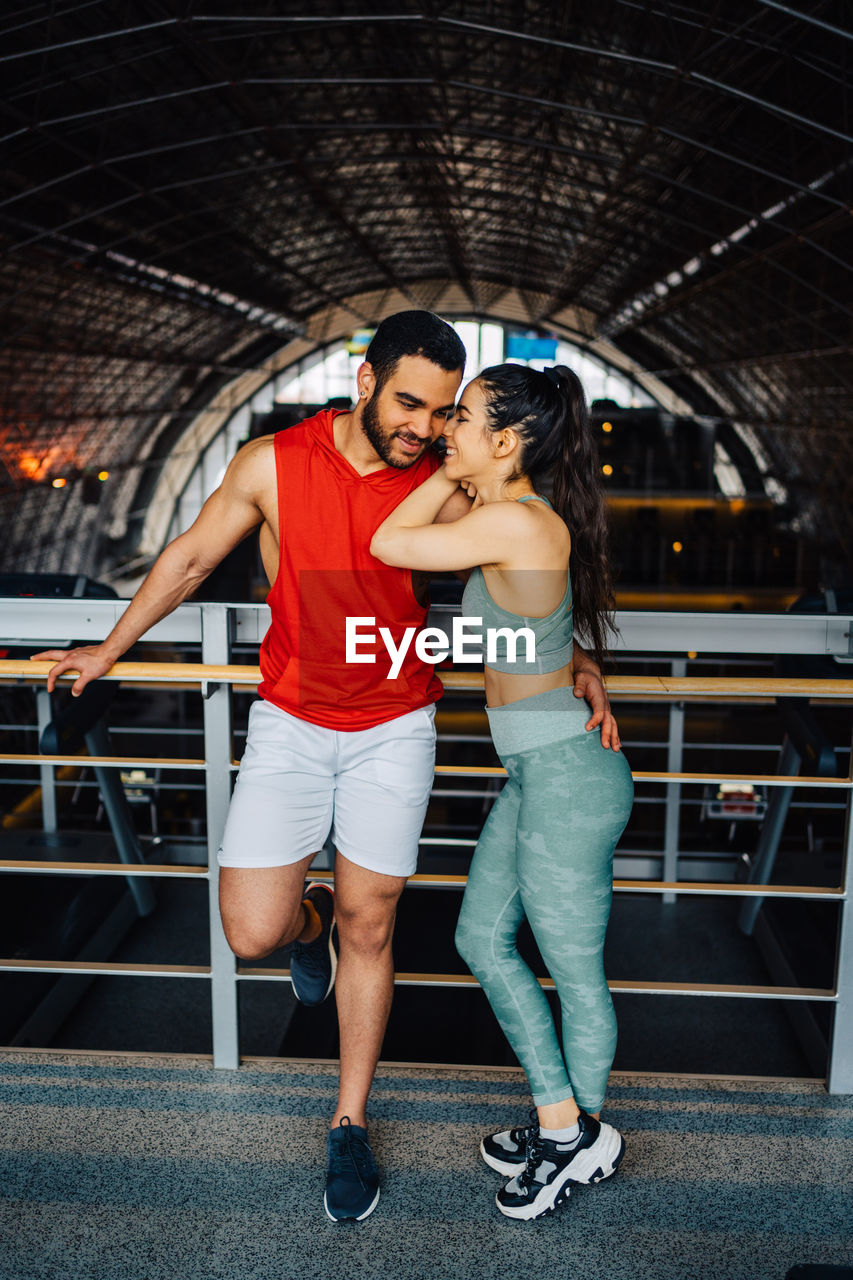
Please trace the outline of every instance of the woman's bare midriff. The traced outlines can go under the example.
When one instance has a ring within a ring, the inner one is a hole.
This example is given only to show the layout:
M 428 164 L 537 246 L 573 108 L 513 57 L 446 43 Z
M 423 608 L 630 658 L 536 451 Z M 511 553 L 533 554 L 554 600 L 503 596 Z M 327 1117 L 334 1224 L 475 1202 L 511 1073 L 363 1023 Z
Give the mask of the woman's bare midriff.
M 572 687 L 573 683 L 572 667 L 568 665 L 552 673 L 537 675 L 527 675 L 500 672 L 488 667 L 484 668 L 485 678 L 486 705 L 491 708 L 502 706 L 561 687 Z

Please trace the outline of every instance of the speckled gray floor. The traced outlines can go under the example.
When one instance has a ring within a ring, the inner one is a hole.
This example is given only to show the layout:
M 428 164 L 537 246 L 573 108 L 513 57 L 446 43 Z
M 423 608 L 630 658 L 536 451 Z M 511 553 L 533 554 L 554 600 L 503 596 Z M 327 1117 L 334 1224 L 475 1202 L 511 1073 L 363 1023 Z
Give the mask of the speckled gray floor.
M 477 1153 L 481 1133 L 524 1120 L 529 1101 L 520 1073 L 396 1067 L 379 1070 L 371 1113 L 371 1135 L 383 1172 L 382 1198 L 374 1215 L 362 1224 L 331 1224 L 322 1210 L 324 1136 L 334 1097 L 334 1067 L 251 1059 L 238 1072 L 214 1072 L 205 1058 L 20 1051 L 0 1052 L 0 1266 L 2 1280 L 456 1280 L 528 1277 L 573 1280 L 781 1280 L 796 1263 L 853 1264 L 853 1097 L 830 1098 L 818 1083 L 615 1075 L 605 1117 L 624 1132 L 628 1150 L 618 1177 L 597 1187 L 576 1189 L 559 1213 L 532 1225 L 501 1219 L 493 1200 L 501 1179 L 482 1164 Z

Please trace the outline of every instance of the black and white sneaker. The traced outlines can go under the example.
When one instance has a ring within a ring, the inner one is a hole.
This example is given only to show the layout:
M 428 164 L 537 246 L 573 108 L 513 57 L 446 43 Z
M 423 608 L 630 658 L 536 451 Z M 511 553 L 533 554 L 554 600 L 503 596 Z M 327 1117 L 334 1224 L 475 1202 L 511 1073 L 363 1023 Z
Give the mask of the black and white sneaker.
M 506 1177 L 511 1177 L 524 1171 L 526 1164 L 526 1147 L 531 1134 L 538 1133 L 539 1127 L 537 1110 L 533 1108 L 530 1112 L 530 1122 L 527 1126 L 515 1128 L 484 1137 L 480 1145 L 480 1153 L 486 1164 Z
M 554 1210 L 569 1197 L 571 1185 L 596 1183 L 610 1176 L 616 1171 L 624 1153 L 624 1140 L 616 1130 L 581 1111 L 579 1118 L 580 1135 L 573 1143 L 562 1144 L 542 1138 L 539 1132 L 532 1134 L 527 1144 L 525 1169 L 497 1192 L 496 1201 L 501 1213 L 509 1217 L 524 1220 L 532 1220 Z
M 330 1131 L 327 1141 L 327 1174 L 324 1205 L 327 1216 L 334 1221 L 349 1219 L 361 1221 L 373 1212 L 380 1198 L 379 1177 L 366 1129 L 351 1124 L 349 1117 L 344 1116 L 340 1125 Z
M 291 980 L 294 993 L 300 1002 L 308 1006 L 319 1005 L 329 994 L 334 984 L 337 962 L 337 957 L 331 935 L 334 924 L 334 893 L 330 886 L 317 882 L 309 885 L 302 899 L 310 901 L 319 914 L 322 926 L 319 936 L 309 943 L 294 942 L 291 946 L 290 959 Z

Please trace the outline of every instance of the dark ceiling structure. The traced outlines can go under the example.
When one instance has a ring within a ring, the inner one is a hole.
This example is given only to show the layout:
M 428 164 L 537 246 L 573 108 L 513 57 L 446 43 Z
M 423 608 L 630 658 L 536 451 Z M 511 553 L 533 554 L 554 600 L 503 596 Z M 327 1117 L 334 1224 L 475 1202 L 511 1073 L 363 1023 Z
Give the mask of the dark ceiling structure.
M 850 358 L 853 248 L 849 8 L 840 0 L 782 3 L 775 0 L 601 0 L 595 5 L 545 0 L 302 0 L 53 0 L 2 6 L 0 37 L 3 115 L 0 208 L 0 495 L 3 569 L 111 573 L 132 553 L 133 516 L 143 512 L 159 470 L 199 410 L 285 348 L 301 352 L 407 305 L 512 321 L 601 345 L 655 378 L 695 411 L 735 421 L 811 527 L 821 524 L 846 557 L 853 558 L 853 362 Z

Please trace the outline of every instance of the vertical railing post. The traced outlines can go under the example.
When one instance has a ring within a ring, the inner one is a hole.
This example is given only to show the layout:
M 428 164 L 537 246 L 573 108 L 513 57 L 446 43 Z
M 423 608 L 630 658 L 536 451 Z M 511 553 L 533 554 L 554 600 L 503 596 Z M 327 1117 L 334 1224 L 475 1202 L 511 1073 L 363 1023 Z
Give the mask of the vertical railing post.
M 773 786 L 750 869 L 748 880 L 753 883 L 769 883 L 771 878 L 794 792 L 793 788 Z M 800 770 L 802 761 L 799 752 L 790 738 L 785 734 L 777 765 L 777 774 L 781 776 L 795 776 Z M 756 896 L 745 899 L 741 907 L 738 918 L 739 929 L 747 936 L 752 936 L 758 916 L 764 904 L 764 898 Z
M 41 764 L 40 769 L 42 816 L 43 831 L 47 833 L 57 832 L 58 821 L 55 776 L 55 766 L 48 764 Z M 52 719 L 51 700 L 50 695 L 44 687 L 36 690 L 36 705 L 39 745 L 45 730 Z
M 853 786 L 848 789 L 842 869 L 842 882 L 843 896 L 839 906 L 839 922 L 835 980 L 837 999 L 833 1015 L 829 1049 L 827 1088 L 830 1094 L 853 1094 L 853 922 L 850 918 L 850 899 L 853 886 Z M 852 743 L 848 779 L 853 783 L 853 745 Z
M 145 860 L 136 832 L 130 807 L 121 779 L 120 771 L 94 764 L 93 768 L 100 792 L 101 798 L 120 860 L 129 864 L 144 864 Z M 138 876 L 130 876 L 127 880 L 127 887 L 141 919 L 149 915 L 155 910 L 156 900 L 151 882 Z M 96 725 L 85 734 L 86 745 L 91 757 L 109 756 L 112 752 L 109 734 L 103 720 L 99 720 Z
M 678 865 L 681 783 L 667 783 L 666 789 L 665 826 L 663 861 L 663 880 L 670 882 L 678 880 Z M 685 713 L 683 702 L 671 702 L 669 709 L 669 726 L 667 770 L 670 774 L 682 772 Z M 671 662 L 671 676 L 676 677 L 685 677 L 687 664 L 685 659 L 676 659 Z M 666 891 L 662 896 L 662 902 L 669 904 L 675 903 L 677 894 Z
M 231 793 L 231 765 L 232 745 L 229 684 L 209 681 L 203 691 L 208 867 L 213 1065 L 217 1068 L 236 1069 L 239 1065 L 238 1017 L 236 961 L 223 932 L 218 904 L 219 872 L 217 854 L 221 844 Z M 205 664 L 227 665 L 230 659 L 229 611 L 226 605 L 206 603 L 202 605 L 202 659 Z

